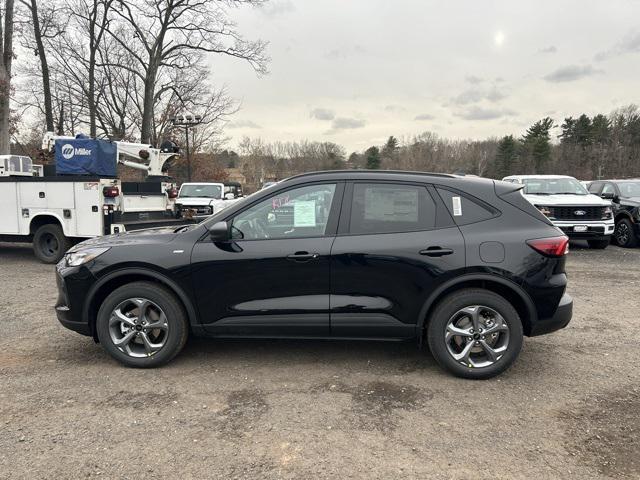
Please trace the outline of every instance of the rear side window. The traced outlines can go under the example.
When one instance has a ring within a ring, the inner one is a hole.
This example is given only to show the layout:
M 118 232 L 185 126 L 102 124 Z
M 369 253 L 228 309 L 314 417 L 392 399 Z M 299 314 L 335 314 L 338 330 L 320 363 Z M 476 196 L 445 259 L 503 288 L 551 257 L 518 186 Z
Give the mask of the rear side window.
M 432 229 L 435 222 L 435 205 L 426 187 L 401 184 L 393 184 L 355 183 L 354 188 L 349 231 L 353 234 L 388 233 L 416 231 Z
M 487 220 L 497 215 L 498 211 L 488 206 L 483 205 L 480 201 L 472 199 L 466 195 L 443 188 L 437 187 L 438 194 L 440 195 L 450 213 L 457 225 L 463 225 Z

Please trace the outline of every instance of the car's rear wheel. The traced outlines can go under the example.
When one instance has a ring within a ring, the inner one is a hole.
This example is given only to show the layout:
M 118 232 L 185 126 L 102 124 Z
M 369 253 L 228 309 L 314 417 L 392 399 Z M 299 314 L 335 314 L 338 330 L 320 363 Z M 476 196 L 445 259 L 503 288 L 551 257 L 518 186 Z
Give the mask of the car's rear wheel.
M 163 286 L 149 282 L 135 282 L 120 287 L 112 292 L 103 302 L 98 312 L 96 329 L 99 341 L 110 355 L 127 366 L 143 368 L 157 367 L 168 362 L 176 356 L 183 348 L 188 336 L 188 327 L 186 315 L 182 306 L 173 293 Z
M 436 307 L 428 323 L 427 332 L 428 344 L 432 354 L 440 366 L 457 376 L 473 379 L 485 379 L 498 375 L 511 366 L 519 354 L 522 345 L 523 335 L 522 323 L 516 310 L 504 297 L 484 289 L 465 289 L 453 293 L 444 298 Z
M 605 240 L 588 240 L 587 242 L 590 248 L 593 249 L 604 249 L 608 246 L 610 242 L 610 241 L 609 237 Z
M 621 218 L 616 224 L 614 234 L 614 239 L 617 245 L 627 248 L 632 248 L 637 246 L 639 242 L 638 241 L 633 230 L 633 225 L 630 220 L 626 218 Z

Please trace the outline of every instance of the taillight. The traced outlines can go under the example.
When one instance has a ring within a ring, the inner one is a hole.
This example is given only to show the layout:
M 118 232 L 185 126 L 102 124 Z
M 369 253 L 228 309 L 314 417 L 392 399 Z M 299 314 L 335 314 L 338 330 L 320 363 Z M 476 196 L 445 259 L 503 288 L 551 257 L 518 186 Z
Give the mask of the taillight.
M 569 239 L 566 235 L 561 236 L 528 240 L 525 242 L 532 248 L 543 255 L 551 257 L 560 257 L 568 253 Z
M 119 188 L 116 186 L 105 186 L 103 189 L 103 193 L 104 197 L 108 197 L 110 198 L 119 196 Z
M 177 198 L 178 194 L 178 190 L 175 188 L 171 188 L 167 190 L 168 199 L 169 198 L 174 199 L 172 198 Z

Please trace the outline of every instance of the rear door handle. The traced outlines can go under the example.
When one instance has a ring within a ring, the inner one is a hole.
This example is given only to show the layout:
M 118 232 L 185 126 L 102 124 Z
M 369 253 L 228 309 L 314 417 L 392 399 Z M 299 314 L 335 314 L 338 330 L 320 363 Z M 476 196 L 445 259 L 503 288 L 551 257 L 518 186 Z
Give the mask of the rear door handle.
M 300 251 L 293 254 L 287 256 L 287 259 L 292 261 L 299 262 L 305 262 L 316 259 L 319 257 L 319 253 L 311 253 L 304 251 Z
M 419 251 L 419 254 L 432 257 L 438 257 L 453 254 L 454 250 L 449 248 L 445 248 L 437 246 L 433 246 Z

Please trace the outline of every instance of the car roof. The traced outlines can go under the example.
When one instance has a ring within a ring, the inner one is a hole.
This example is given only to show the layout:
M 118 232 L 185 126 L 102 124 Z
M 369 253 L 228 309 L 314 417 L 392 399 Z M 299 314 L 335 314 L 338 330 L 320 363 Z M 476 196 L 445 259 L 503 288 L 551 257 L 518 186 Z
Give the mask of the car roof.
M 506 179 L 559 179 L 566 178 L 575 179 L 575 177 L 564 175 L 542 175 L 544 174 L 538 175 L 533 174 L 531 175 L 512 175 L 503 178 Z
M 320 177 L 333 178 L 338 177 L 345 180 L 358 179 L 374 179 L 384 177 L 392 177 L 405 176 L 409 178 L 422 177 L 451 178 L 464 178 L 464 176 L 449 174 L 414 171 L 392 170 L 375 170 L 359 169 L 357 170 L 332 170 L 308 172 L 290 177 L 285 180 L 290 180 L 313 177 Z
M 640 181 L 640 179 L 638 178 L 629 178 L 627 179 L 616 179 L 596 180 L 591 183 L 600 182 L 606 182 L 617 183 L 632 182 L 636 182 Z

